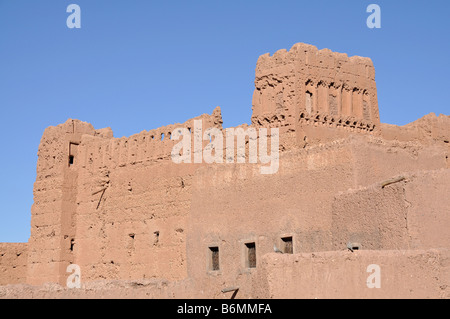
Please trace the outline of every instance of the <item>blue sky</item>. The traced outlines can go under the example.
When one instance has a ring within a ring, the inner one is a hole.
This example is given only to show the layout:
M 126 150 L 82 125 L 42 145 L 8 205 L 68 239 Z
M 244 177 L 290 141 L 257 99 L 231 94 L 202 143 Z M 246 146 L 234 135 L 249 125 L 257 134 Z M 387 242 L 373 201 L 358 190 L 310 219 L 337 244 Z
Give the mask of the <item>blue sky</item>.
M 195 0 L 171 1 L 130 0 L 126 1 L 76 0 L 31 1 L 17 0 L 0 0 L 0 105 L 2 124 L 0 128 L 2 139 L 0 162 L 0 242 L 26 242 L 30 234 L 30 222 L 38 147 L 44 128 L 62 123 L 71 117 L 92 123 L 95 128 L 111 127 L 116 138 L 186 120 L 204 113 L 211 113 L 215 106 L 221 106 L 225 128 L 250 122 L 254 75 L 257 58 L 267 52 L 273 53 L 279 49 L 288 49 L 298 41 L 348 54 L 370 57 L 375 64 L 381 122 L 403 125 L 432 112 L 450 115 L 449 91 L 450 87 L 450 0 L 407 1 L 355 0 L 335 1 Z M 66 8 L 71 2 L 81 6 L 81 29 L 68 29 Z M 371 2 L 381 6 L 381 29 L 368 29 L 366 8 Z

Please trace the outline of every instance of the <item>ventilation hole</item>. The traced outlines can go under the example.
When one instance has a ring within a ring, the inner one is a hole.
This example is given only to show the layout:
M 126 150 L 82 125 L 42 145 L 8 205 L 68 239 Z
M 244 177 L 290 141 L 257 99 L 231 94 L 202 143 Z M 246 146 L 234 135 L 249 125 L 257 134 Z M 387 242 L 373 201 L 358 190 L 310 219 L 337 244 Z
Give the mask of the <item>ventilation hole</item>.
M 75 239 L 71 239 L 70 250 L 71 251 L 73 251 L 74 247 L 74 243 L 75 245 L 74 240 Z
M 74 156 L 73 155 L 69 155 L 69 166 L 72 166 L 74 163 Z
M 164 133 L 162 133 L 161 136 L 161 141 L 165 140 L 164 139 Z

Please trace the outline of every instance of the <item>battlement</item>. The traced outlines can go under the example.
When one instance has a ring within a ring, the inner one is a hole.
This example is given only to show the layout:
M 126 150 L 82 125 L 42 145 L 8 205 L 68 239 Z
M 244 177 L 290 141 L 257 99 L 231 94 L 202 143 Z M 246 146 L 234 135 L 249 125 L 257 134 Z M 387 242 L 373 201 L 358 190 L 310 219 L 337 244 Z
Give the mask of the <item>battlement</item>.
M 333 52 L 328 49 L 318 50 L 315 46 L 297 43 L 288 51 L 284 49 L 276 52 L 272 56 L 268 53 L 259 57 L 256 68 L 255 87 L 253 98 L 253 105 L 252 124 L 258 126 L 270 125 L 274 123 L 278 126 L 295 126 L 309 123 L 306 119 L 318 122 L 329 122 L 331 126 L 359 128 L 363 131 L 373 131 L 377 129 L 380 123 L 375 78 L 375 70 L 371 59 L 357 56 L 350 57 L 346 54 Z

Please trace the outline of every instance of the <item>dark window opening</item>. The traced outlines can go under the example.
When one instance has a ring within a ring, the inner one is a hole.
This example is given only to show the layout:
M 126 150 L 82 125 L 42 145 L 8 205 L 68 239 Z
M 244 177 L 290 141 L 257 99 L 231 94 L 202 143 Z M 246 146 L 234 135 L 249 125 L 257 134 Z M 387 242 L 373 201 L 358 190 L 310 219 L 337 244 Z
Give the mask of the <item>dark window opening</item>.
M 292 237 L 283 237 L 285 238 L 281 238 L 283 246 L 282 249 L 283 253 L 288 254 L 293 254 L 293 242 Z
M 78 144 L 70 142 L 69 145 L 69 154 L 68 161 L 69 167 L 73 165 L 74 163 L 75 156 L 77 153 L 78 148 Z
M 218 271 L 220 269 L 219 262 L 219 248 L 217 247 L 211 247 L 209 248 L 210 252 L 210 269 L 214 271 Z
M 74 239 L 71 239 L 70 247 L 70 251 L 73 251 L 74 247 Z
M 154 233 L 154 237 L 153 246 L 157 246 L 159 242 L 160 231 L 159 233 L 159 231 L 155 231 Z
M 247 252 L 247 260 L 246 264 L 247 268 L 256 268 L 256 246 L 254 242 L 252 243 L 247 243 L 245 244 Z

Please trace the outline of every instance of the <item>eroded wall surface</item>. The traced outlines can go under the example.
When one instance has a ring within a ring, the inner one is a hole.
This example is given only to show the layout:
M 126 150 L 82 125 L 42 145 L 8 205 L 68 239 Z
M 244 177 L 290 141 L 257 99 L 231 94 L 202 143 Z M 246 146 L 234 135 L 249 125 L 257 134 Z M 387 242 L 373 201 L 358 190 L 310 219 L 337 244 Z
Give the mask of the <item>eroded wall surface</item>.
M 26 281 L 27 273 L 27 243 L 0 243 L 0 286 L 10 284 L 14 284 L 23 283 Z
M 372 251 L 368 250 L 351 253 L 338 251 L 295 255 L 287 255 L 271 254 L 264 257 L 257 285 L 254 290 L 254 298 L 275 298 L 279 299 L 300 298 L 349 298 L 362 299 L 371 298 L 375 299 L 408 298 L 449 298 L 450 262 L 450 255 L 449 250 L 394 250 Z M 369 288 L 367 282 L 374 283 L 369 276 L 375 274 L 370 265 L 379 265 L 380 287 Z
M 129 137 L 115 138 L 110 128 L 95 130 L 91 124 L 74 120 L 45 130 L 39 147 L 30 238 L 23 253 L 15 259 L 13 246 L 3 246 L 11 257 L 0 261 L 0 283 L 57 284 L 65 286 L 68 266 L 75 263 L 81 267 L 83 283 L 126 281 L 108 292 L 100 285 L 101 292 L 111 296 L 143 285 L 132 282 L 143 281 L 146 289 L 136 292 L 137 296 L 226 298 L 221 289 L 238 286 L 240 297 L 302 297 L 309 291 L 290 287 L 284 291 L 274 281 L 277 276 L 292 274 L 295 283 L 306 280 L 314 296 L 323 297 L 379 296 L 365 292 L 350 279 L 350 290 L 320 291 L 313 287 L 313 279 L 318 281 L 320 289 L 325 289 L 327 281 L 316 274 L 308 279 L 299 273 L 302 267 L 322 267 L 334 286 L 338 284 L 342 266 L 354 275 L 348 278 L 363 278 L 359 268 L 373 256 L 388 268 L 407 267 L 407 262 L 418 259 L 418 265 L 409 269 L 416 277 L 423 271 L 449 271 L 439 263 L 441 250 L 450 247 L 447 231 L 449 224 L 449 116 L 431 114 L 413 123 L 400 127 L 380 123 L 373 62 L 369 58 L 353 57 L 297 43 L 291 49 L 261 56 L 257 61 L 253 107 L 252 124 L 223 129 L 220 108 L 188 121 L 142 132 Z M 170 155 L 178 141 L 171 137 L 179 127 L 189 131 L 192 146 L 197 131 L 195 123 L 201 123 L 203 133 L 211 127 L 223 135 L 223 139 L 204 137 L 200 148 L 191 149 L 191 160 L 202 153 L 210 142 L 222 150 L 222 163 L 175 163 Z M 261 174 L 262 162 L 250 163 L 250 146 L 260 151 L 263 141 L 270 148 L 274 136 L 270 129 L 279 129 L 279 166 L 274 174 Z M 234 136 L 231 150 L 228 154 L 229 132 L 238 130 L 247 133 L 241 144 Z M 347 244 L 356 242 L 362 245 L 361 255 L 347 255 Z M 26 286 L 24 295 L 51 297 L 53 293 L 46 290 L 40 292 Z M 443 292 L 431 285 L 423 292 L 429 297 L 441 296 Z M 83 292 L 74 293 L 58 288 L 61 296 L 82 296 Z M 404 176 L 400 182 L 384 187 L 384 181 Z M 19 291 L 9 288 L 0 291 L 4 297 Z M 426 257 L 434 260 L 430 269 L 421 262 Z M 314 256 L 307 253 L 320 254 L 322 262 L 318 265 Z M 244 163 L 238 163 L 238 153 L 243 150 Z M 387 278 L 393 281 L 403 279 L 391 273 Z M 405 286 L 420 287 L 408 279 Z M 332 268 L 335 259 L 339 261 L 339 270 Z M 388 295 L 395 292 L 390 281 Z M 439 253 L 422 250 L 440 248 Z M 272 255 L 278 249 L 286 254 Z M 134 296 L 134 291 L 126 291 L 125 295 Z M 407 256 L 403 251 L 415 249 Z M 264 296 L 262 288 L 270 292 Z
M 401 176 L 405 179 L 383 187 L 383 181 L 363 188 L 350 190 L 337 195 L 333 205 L 332 213 L 333 225 L 333 250 L 338 250 L 346 246 L 347 242 L 355 242 L 361 244 L 363 249 L 378 250 L 446 248 L 450 247 L 450 236 L 447 230 L 450 229 L 450 200 L 448 194 L 450 187 L 450 171 L 446 169 L 440 169 Z

